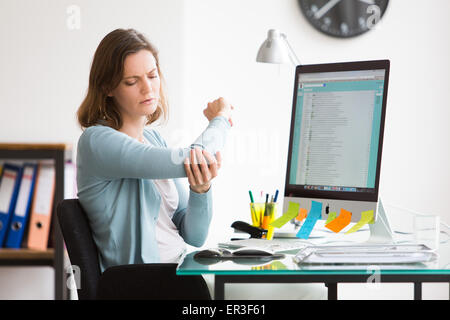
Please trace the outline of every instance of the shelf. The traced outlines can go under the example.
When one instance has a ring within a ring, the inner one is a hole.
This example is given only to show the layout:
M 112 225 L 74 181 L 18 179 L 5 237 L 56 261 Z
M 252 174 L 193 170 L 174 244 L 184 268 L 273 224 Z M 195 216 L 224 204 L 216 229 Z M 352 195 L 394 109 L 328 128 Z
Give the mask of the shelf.
M 3 266 L 33 265 L 41 265 L 54 266 L 54 249 L 48 249 L 44 251 L 28 249 L 18 249 L 0 248 L 0 265 Z
M 50 150 L 68 150 L 72 149 L 72 145 L 71 144 L 61 143 L 0 143 L 0 149 L 11 150 L 43 150 L 41 149 Z
M 73 160 L 73 148 L 72 144 L 66 143 L 0 143 L 0 149 L 2 157 L 2 160 L 11 159 L 51 159 L 55 160 L 58 154 L 62 155 L 62 160 Z
M 4 142 L 0 144 L 0 160 L 6 161 L 9 159 L 21 159 L 25 160 L 30 159 L 37 159 L 41 160 L 48 159 L 52 159 L 55 164 L 55 193 L 53 207 L 51 236 L 54 248 L 41 251 L 26 249 L 14 249 L 0 248 L 0 266 L 50 266 L 54 268 L 55 274 L 55 299 L 60 300 L 65 300 L 68 296 L 68 292 L 66 284 L 66 274 L 64 271 L 65 259 L 65 251 L 63 239 L 56 214 L 56 207 L 64 198 L 64 172 L 65 160 L 72 160 L 72 145 L 68 143 L 16 143 Z

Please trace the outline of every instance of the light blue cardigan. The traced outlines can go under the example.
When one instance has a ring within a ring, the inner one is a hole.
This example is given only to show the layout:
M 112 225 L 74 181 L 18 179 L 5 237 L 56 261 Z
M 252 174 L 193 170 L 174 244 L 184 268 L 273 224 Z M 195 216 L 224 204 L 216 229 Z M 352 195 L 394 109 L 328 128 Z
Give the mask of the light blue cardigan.
M 189 154 L 190 148 L 169 149 L 157 131 L 146 128 L 143 134 L 152 145 L 143 144 L 125 134 L 107 126 L 97 125 L 87 128 L 79 138 L 77 153 L 77 180 L 79 200 L 86 212 L 99 253 L 100 267 L 102 272 L 108 267 L 116 265 L 159 262 L 159 253 L 155 233 L 155 228 L 160 206 L 160 194 L 151 179 L 173 179 L 179 195 L 179 205 L 172 219 L 184 240 L 188 244 L 199 247 L 204 243 L 212 216 L 212 186 L 207 193 L 200 194 L 190 190 L 180 183 L 180 178 L 186 177 L 183 161 Z M 191 146 L 205 148 L 213 155 L 223 147 L 230 125 L 226 118 L 220 116 L 211 120 L 207 128 Z

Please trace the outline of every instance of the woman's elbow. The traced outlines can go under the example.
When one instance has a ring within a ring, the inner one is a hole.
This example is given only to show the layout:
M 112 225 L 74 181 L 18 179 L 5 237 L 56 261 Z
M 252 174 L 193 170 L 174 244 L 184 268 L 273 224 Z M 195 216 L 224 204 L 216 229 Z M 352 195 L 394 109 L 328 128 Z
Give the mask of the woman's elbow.
M 198 234 L 190 236 L 185 237 L 184 239 L 187 244 L 195 247 L 199 247 L 203 246 L 205 242 L 207 237 L 207 233 L 203 234 Z

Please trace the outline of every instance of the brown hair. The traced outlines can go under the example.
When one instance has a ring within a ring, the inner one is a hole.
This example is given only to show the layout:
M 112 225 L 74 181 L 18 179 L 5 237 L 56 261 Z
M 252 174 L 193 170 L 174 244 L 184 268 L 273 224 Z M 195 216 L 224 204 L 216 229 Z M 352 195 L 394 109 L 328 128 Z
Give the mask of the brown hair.
M 135 53 L 143 49 L 150 51 L 153 55 L 155 59 L 158 73 L 161 80 L 159 103 L 155 112 L 147 117 L 146 125 L 151 124 L 162 116 L 167 120 L 168 110 L 168 105 L 167 98 L 165 94 L 165 86 L 163 77 L 160 68 L 157 49 L 140 33 L 133 29 L 116 29 L 105 36 L 100 43 L 95 53 L 90 71 L 88 92 L 77 112 L 77 118 L 82 128 L 86 128 L 102 122 L 111 127 L 117 130 L 122 127 L 123 121 L 117 105 L 112 97 L 108 97 L 108 93 L 117 87 L 122 79 L 123 75 L 125 58 L 130 54 Z

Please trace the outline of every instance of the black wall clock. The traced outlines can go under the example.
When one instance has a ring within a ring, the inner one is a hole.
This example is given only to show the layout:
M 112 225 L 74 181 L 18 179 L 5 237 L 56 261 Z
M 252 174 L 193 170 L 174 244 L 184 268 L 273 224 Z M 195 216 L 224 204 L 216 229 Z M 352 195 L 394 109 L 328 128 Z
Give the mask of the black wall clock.
M 388 0 L 298 0 L 301 10 L 309 22 L 318 30 L 328 35 L 341 38 L 347 38 L 356 36 L 364 33 L 372 29 L 380 20 L 383 16 L 388 5 Z

